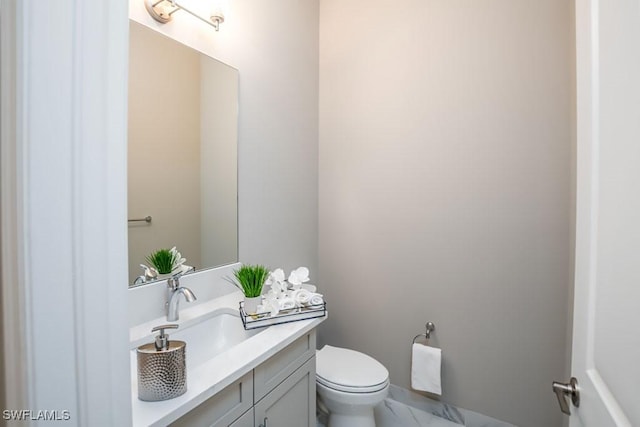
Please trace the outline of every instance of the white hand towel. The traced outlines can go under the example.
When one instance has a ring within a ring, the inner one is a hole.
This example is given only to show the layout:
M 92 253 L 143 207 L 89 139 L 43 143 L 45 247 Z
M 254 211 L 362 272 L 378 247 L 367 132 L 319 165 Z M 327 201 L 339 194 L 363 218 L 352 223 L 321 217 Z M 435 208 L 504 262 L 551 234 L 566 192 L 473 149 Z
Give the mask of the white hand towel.
M 279 302 L 280 310 L 284 310 L 293 309 L 296 305 L 295 301 L 291 298 L 290 297 L 286 297 L 279 300 Z
M 441 395 L 441 349 L 428 346 L 421 344 L 414 343 L 412 347 L 412 361 L 411 384 L 413 389 Z
M 320 294 L 312 294 L 312 296 L 309 301 L 311 305 L 321 305 L 324 303 L 323 296 Z
M 304 289 L 300 289 L 298 290 L 292 291 L 291 297 L 293 298 L 296 303 L 297 306 L 300 307 L 309 304 L 310 300 L 312 297 L 312 293 Z

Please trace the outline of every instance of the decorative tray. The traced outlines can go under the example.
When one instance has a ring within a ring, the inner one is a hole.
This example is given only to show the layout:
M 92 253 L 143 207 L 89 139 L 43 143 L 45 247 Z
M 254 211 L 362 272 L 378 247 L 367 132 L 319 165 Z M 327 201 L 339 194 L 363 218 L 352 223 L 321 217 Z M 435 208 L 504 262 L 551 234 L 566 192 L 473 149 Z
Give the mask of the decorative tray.
M 239 307 L 239 311 L 245 330 L 254 329 L 279 324 L 287 323 L 314 318 L 323 317 L 326 315 L 326 302 L 316 305 L 311 305 L 303 307 L 298 307 L 280 311 L 278 315 L 272 316 L 268 312 L 249 315 L 244 310 L 244 302 L 240 300 Z

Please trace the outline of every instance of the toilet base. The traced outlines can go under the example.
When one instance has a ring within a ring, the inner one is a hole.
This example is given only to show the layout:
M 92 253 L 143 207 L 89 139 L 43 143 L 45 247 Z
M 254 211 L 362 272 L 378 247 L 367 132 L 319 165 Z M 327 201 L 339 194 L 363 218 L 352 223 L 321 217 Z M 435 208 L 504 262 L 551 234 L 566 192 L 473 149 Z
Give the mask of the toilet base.
M 357 412 L 353 412 L 348 414 L 332 413 L 329 414 L 328 427 L 376 427 L 375 425 L 374 412 L 372 407 L 363 408 L 359 408 Z
M 344 393 L 327 388 L 321 384 L 317 384 L 318 398 L 318 405 L 328 411 L 328 422 L 327 427 L 375 427 L 374 408 L 377 404 L 381 403 L 388 394 L 388 385 L 383 389 L 373 393 L 358 394 L 356 393 Z

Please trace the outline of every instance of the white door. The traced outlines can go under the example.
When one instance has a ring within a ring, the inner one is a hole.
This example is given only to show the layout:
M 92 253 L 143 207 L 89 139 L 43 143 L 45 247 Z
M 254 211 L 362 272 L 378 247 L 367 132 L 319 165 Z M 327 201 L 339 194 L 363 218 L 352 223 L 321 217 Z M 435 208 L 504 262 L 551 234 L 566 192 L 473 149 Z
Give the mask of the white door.
M 640 426 L 640 0 L 576 0 L 577 88 L 577 185 L 576 264 L 572 374 L 577 379 L 580 401 L 578 408 L 571 406 L 570 427 Z

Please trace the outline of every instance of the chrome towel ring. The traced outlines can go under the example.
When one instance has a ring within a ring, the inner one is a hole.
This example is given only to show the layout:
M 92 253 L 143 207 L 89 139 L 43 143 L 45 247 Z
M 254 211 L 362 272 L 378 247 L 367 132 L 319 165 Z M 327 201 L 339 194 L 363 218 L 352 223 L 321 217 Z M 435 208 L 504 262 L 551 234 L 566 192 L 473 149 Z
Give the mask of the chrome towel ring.
M 415 344 L 416 340 L 420 337 L 426 337 L 426 341 L 427 345 L 430 338 L 431 332 L 435 331 L 435 324 L 432 322 L 427 322 L 425 326 L 427 331 L 423 334 L 419 334 L 414 337 L 412 344 Z

